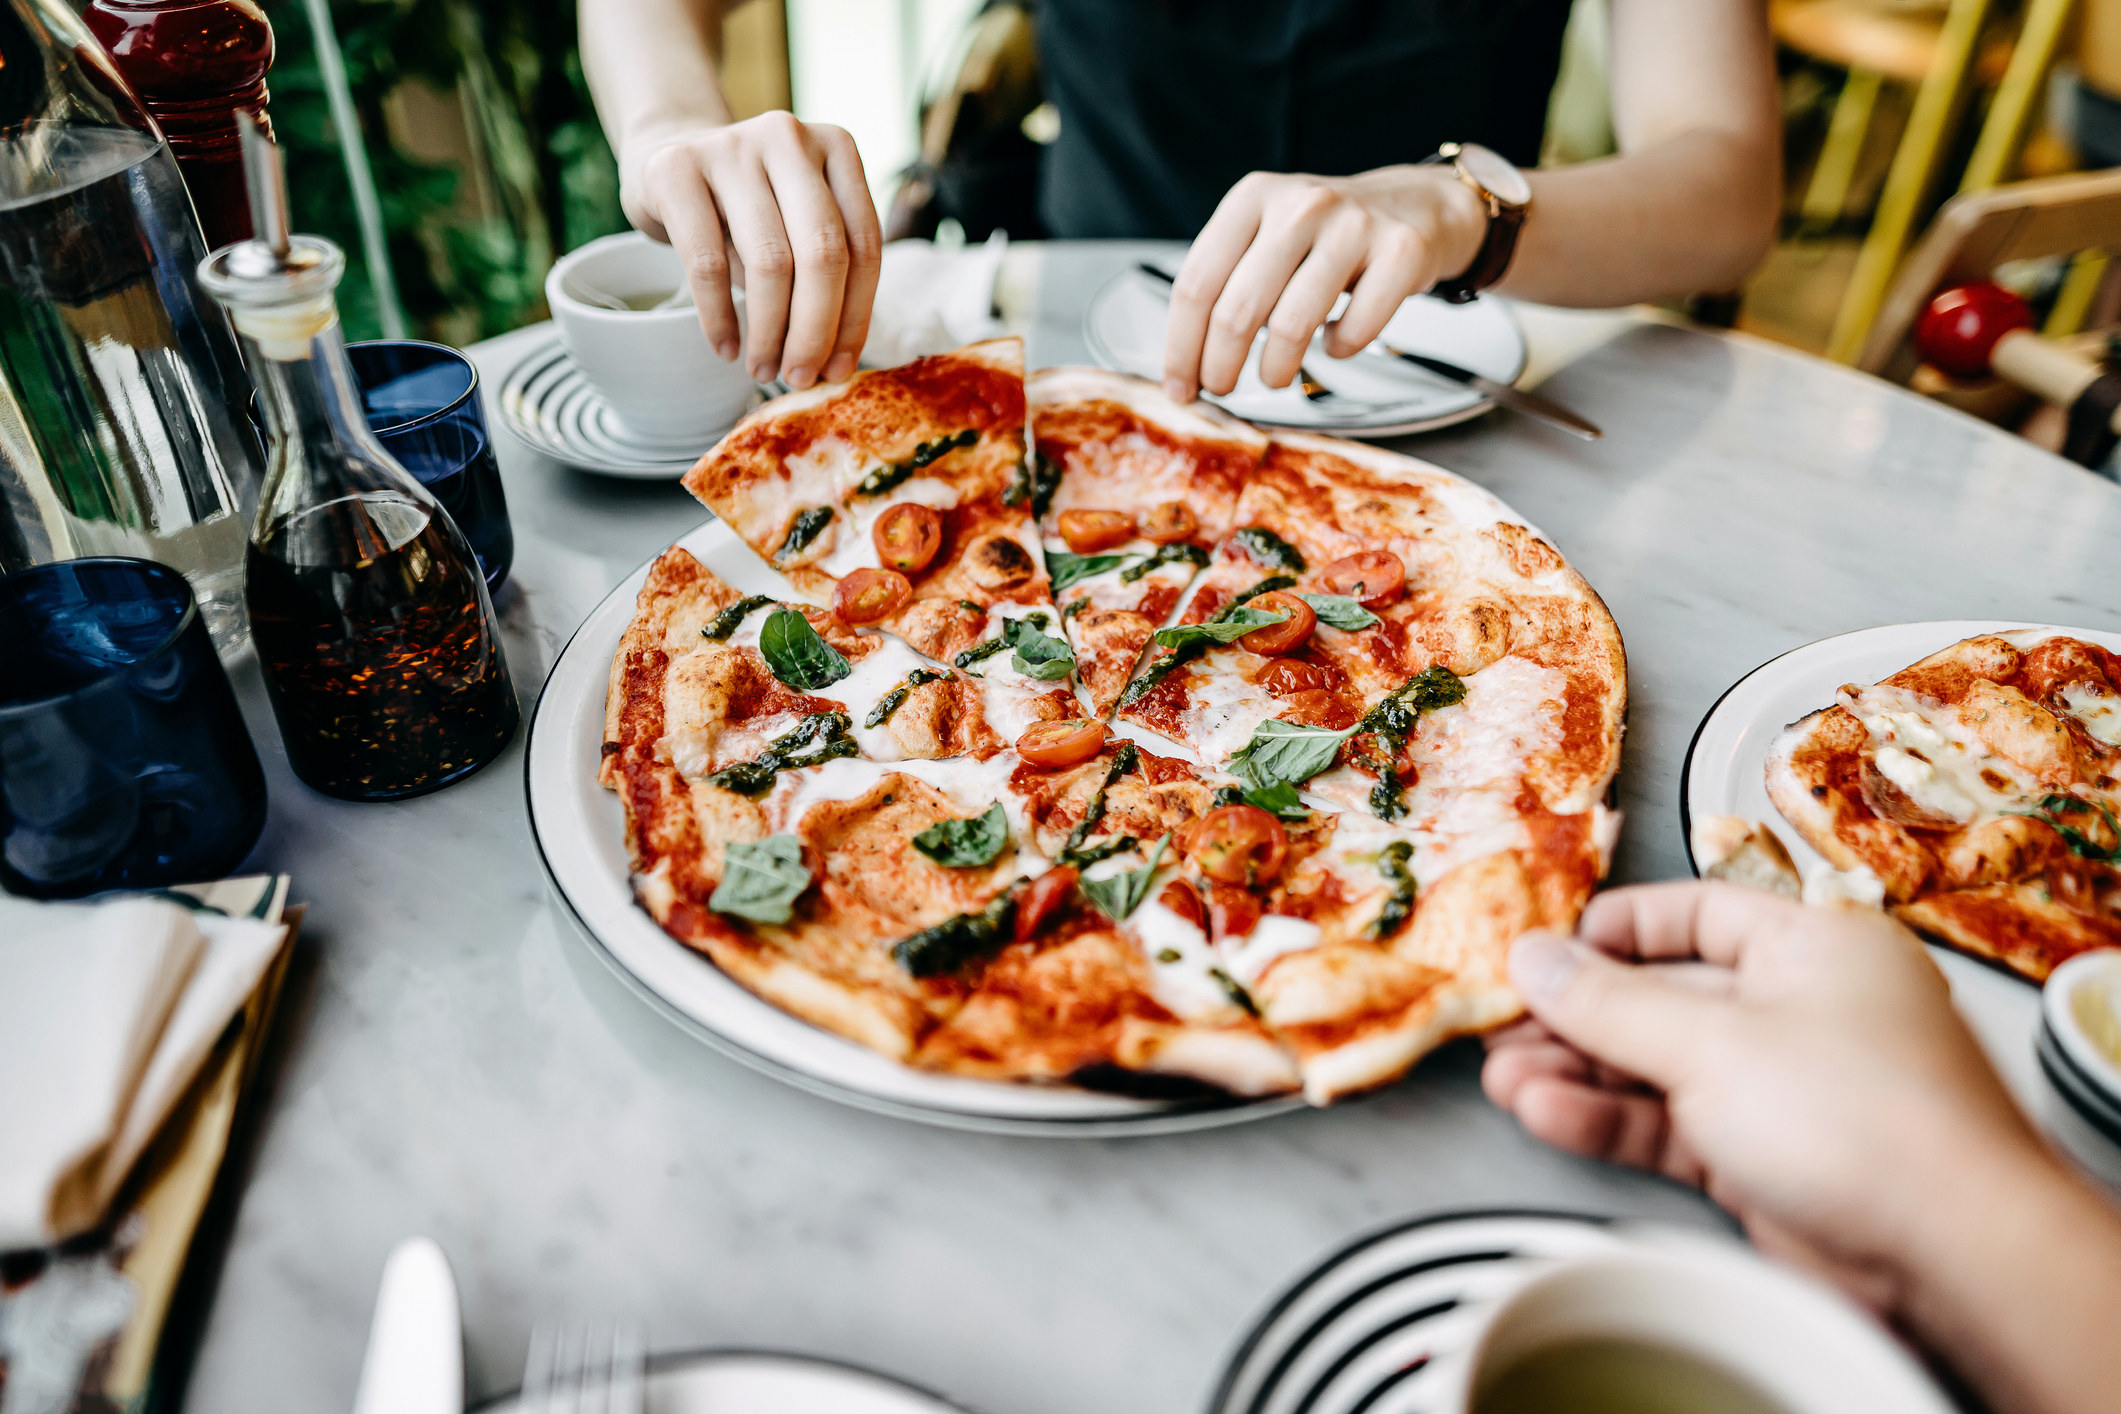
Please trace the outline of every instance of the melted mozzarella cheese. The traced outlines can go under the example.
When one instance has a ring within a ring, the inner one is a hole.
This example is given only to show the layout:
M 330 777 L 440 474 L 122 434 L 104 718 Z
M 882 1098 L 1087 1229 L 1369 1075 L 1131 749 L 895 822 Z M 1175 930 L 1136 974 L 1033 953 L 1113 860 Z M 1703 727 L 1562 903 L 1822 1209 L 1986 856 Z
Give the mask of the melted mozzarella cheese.
M 1145 902 L 1127 922 L 1152 967 L 1153 989 L 1158 1001 L 1179 1018 L 1192 1020 L 1228 1009 L 1233 1001 L 1214 975 L 1221 963 L 1204 930 L 1153 898 Z
M 2084 683 L 2072 683 L 2063 688 L 2061 695 L 2065 710 L 2080 723 L 2095 740 L 2110 746 L 2121 746 L 2121 698 Z
M 743 539 L 756 545 L 783 533 L 798 513 L 817 506 L 838 506 L 844 494 L 874 467 L 850 442 L 834 433 L 818 439 L 800 454 L 783 459 L 786 477 L 767 475 L 740 486 L 729 507 L 731 523 Z M 790 563 L 809 563 L 830 549 L 845 514 L 838 512 L 814 542 Z M 767 546 L 768 557 L 776 546 Z
M 873 540 L 873 527 L 886 511 L 899 504 L 920 504 L 940 511 L 954 508 L 959 502 L 958 487 L 936 478 L 916 475 L 884 495 L 859 497 L 837 514 L 834 521 L 838 531 L 831 550 L 816 562 L 816 567 L 838 579 L 862 567 L 876 568 L 882 565 Z
M 1884 883 L 1868 866 L 1858 865 L 1855 869 L 1846 871 L 1825 867 L 1818 869 L 1802 882 L 1802 902 L 1812 905 L 1855 905 L 1873 908 L 1883 908 L 1885 899 Z
M 1409 749 L 1420 777 L 1407 796 L 1409 812 L 1403 824 L 1414 846 L 1411 866 L 1418 884 L 1425 889 L 1460 864 L 1506 849 L 1525 847 L 1530 840 L 1516 806 L 1530 758 L 1560 744 L 1564 674 L 1518 657 L 1505 657 L 1465 679 L 1466 696 L 1461 703 L 1424 714 Z
M 1248 743 L 1261 723 L 1277 715 L 1281 702 L 1266 690 L 1243 680 L 1235 669 L 1238 652 L 1211 650 L 1203 659 L 1203 671 L 1187 678 L 1186 734 L 1203 760 L 1219 768 Z
M 1869 731 L 1869 742 L 1878 771 L 1922 809 L 1965 825 L 2024 808 L 2026 797 L 2039 793 L 2039 784 L 2018 765 L 1994 753 L 1953 711 L 1902 689 L 1878 685 L 1852 695 L 1840 694 L 1840 701 Z
M 846 704 L 854 738 L 865 756 L 876 761 L 897 761 L 907 755 L 888 726 L 866 727 L 866 720 L 881 698 L 903 682 L 911 671 L 923 668 L 934 670 L 936 666 L 896 638 L 873 635 L 879 646 L 853 664 L 850 676 L 819 691 L 816 695 Z
M 1224 938 L 1221 943 L 1228 973 L 1247 989 L 1253 987 L 1275 961 L 1288 954 L 1308 950 L 1319 945 L 1321 929 L 1310 921 L 1277 914 L 1267 914 L 1262 916 L 1249 934 L 1241 938 Z
M 858 799 L 888 774 L 900 773 L 920 779 L 946 795 L 961 818 L 984 814 L 997 799 L 1004 804 L 1014 838 L 1026 838 L 1021 801 L 1005 788 L 1018 759 L 1005 751 L 982 763 L 967 757 L 880 762 L 840 757 L 812 767 L 782 772 L 763 803 L 766 815 L 776 832 L 789 832 L 816 803 Z

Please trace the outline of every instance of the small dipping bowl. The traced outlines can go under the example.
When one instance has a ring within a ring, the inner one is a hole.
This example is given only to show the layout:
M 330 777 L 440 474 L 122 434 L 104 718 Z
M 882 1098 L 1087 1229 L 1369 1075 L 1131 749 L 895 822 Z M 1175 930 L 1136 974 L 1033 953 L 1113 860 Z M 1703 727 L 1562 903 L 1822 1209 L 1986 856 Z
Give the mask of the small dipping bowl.
M 2096 949 L 2075 956 L 2052 973 L 2042 993 L 2042 1024 L 2036 1044 L 2037 1058 L 2050 1083 L 2086 1122 L 2108 1139 L 2121 1146 L 2121 949 Z

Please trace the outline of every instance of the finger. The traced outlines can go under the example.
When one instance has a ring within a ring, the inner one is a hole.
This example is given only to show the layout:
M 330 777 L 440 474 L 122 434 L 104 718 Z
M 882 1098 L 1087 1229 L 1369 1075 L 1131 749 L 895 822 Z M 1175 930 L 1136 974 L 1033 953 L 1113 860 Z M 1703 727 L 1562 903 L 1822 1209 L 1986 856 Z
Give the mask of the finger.
M 1557 1040 L 1523 1042 L 1499 1047 L 1488 1054 L 1481 1069 L 1481 1085 L 1484 1093 L 1500 1108 L 1513 1111 L 1516 1097 L 1526 1085 L 1542 1079 L 1561 1079 L 1595 1088 L 1595 1079 L 1590 1072 L 1590 1063 L 1580 1052 Z
M 773 187 L 794 259 L 793 284 L 780 364 L 780 375 L 793 390 L 808 388 L 834 350 L 850 260 L 838 200 L 824 179 L 821 163 L 797 134 L 769 138 L 765 159 L 766 172 Z
M 697 315 L 710 346 L 723 361 L 735 360 L 740 351 L 740 331 L 730 287 L 731 276 L 721 214 L 705 177 L 689 157 L 683 169 L 662 175 L 657 192 L 672 246 L 680 256 Z
M 1636 886 L 1614 890 L 1594 898 L 1585 911 L 1577 932 L 1589 944 L 1615 956 L 1662 960 L 1697 958 L 1728 968 L 1737 968 L 1748 946 L 1757 938 L 1803 924 L 1803 905 L 1757 891 L 1717 882 L 1699 881 Z
M 882 240 L 881 228 L 856 145 L 844 130 L 826 124 L 814 128 L 825 153 L 825 177 L 840 209 L 850 261 L 833 351 L 821 376 L 828 381 L 840 381 L 852 375 L 867 334 L 880 272 Z
M 1319 240 L 1290 277 L 1265 324 L 1269 334 L 1260 359 L 1260 377 L 1270 387 L 1285 387 L 1295 376 L 1318 328 L 1325 323 L 1341 293 L 1353 283 L 1362 266 L 1366 233 L 1356 221 L 1328 223 Z
M 1426 288 L 1435 280 L 1434 261 L 1430 243 L 1411 228 L 1393 224 L 1379 231 L 1371 241 L 1367 262 L 1339 319 L 1326 327 L 1325 350 L 1333 358 L 1350 358 L 1382 334 L 1386 325 L 1408 297 Z
M 1211 392 L 1227 393 L 1234 387 L 1256 339 L 1300 264 L 1309 256 L 1323 223 L 1332 194 L 1318 187 L 1277 199 L 1275 210 L 1263 217 L 1258 232 L 1232 272 L 1211 312 L 1200 364 L 1200 385 Z
M 1690 1154 L 1675 1143 L 1668 1112 L 1661 1098 L 1641 1095 L 1619 1095 L 1559 1078 L 1541 1078 L 1523 1086 L 1511 1111 L 1530 1135 L 1566 1152 L 1662 1174 L 1687 1182 L 1699 1182 L 1700 1170 Z
M 1509 952 L 1509 975 L 1531 1010 L 1564 1040 L 1598 1060 L 1669 1091 L 1686 1078 L 1709 1041 L 1730 1014 L 1731 1002 L 1686 986 L 1676 986 L 1647 969 L 1626 965 L 1584 944 L 1546 931 L 1533 931 L 1518 938 Z
M 775 377 L 780 366 L 793 286 L 794 258 L 776 196 L 762 161 L 754 153 L 734 153 L 710 173 L 731 238 L 734 255 L 742 264 L 748 332 L 746 358 L 751 377 L 762 382 Z
M 1169 302 L 1165 362 L 1165 391 L 1177 402 L 1190 402 L 1198 390 L 1201 357 L 1207 336 L 1210 316 L 1230 276 L 1258 231 L 1262 179 L 1255 174 L 1242 180 L 1226 194 L 1188 252 L 1173 285 Z

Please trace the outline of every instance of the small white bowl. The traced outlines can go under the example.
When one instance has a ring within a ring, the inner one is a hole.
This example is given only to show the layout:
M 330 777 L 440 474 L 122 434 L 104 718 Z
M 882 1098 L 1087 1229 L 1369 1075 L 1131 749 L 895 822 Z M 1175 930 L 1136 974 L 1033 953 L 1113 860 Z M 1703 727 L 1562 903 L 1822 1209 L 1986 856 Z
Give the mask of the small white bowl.
M 2050 1079 L 2081 1112 L 2089 1108 L 2103 1112 L 2107 1133 L 2121 1120 L 2121 949 L 2095 949 L 2070 959 L 2052 973 L 2042 993 L 2043 1028 L 2067 1071 L 2058 1077 L 2050 1063 Z
M 624 298 L 670 295 L 684 285 L 683 261 L 671 247 L 634 231 L 593 240 L 562 257 L 546 277 L 546 296 L 561 338 L 575 366 L 634 440 L 661 443 L 696 454 L 745 411 L 756 388 L 740 360 L 721 360 L 709 345 L 691 304 L 669 309 L 614 310 L 593 301 L 597 293 Z M 740 323 L 743 311 L 741 290 L 735 292 Z

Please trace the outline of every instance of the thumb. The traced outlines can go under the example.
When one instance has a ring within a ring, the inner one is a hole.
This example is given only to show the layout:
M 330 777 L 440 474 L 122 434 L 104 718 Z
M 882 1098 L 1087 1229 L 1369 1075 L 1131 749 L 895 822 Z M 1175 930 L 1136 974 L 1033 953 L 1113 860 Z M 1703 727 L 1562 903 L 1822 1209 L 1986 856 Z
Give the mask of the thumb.
M 1508 953 L 1510 978 L 1536 1018 L 1568 1043 L 1593 1058 L 1668 1091 L 1689 1074 L 1711 1028 L 1720 1024 L 1728 1005 L 1722 998 L 1677 984 L 1642 967 L 1624 964 L 1580 942 L 1549 931 L 1535 930 L 1519 937 Z

